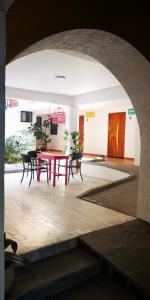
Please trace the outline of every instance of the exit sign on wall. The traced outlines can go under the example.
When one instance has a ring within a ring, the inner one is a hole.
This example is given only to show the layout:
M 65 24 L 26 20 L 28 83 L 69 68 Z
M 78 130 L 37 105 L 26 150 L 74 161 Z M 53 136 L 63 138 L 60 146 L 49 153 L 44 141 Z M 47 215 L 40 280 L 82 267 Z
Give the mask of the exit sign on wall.
M 135 109 L 133 108 L 129 109 L 128 110 L 128 115 L 135 115 L 136 113 L 135 114 Z

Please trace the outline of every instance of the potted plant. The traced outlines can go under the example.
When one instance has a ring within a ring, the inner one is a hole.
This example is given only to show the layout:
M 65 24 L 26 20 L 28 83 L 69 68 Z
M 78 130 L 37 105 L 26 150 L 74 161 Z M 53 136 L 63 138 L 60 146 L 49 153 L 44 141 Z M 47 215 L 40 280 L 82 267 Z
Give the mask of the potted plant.
M 75 153 L 81 153 L 82 151 L 81 152 L 80 141 L 80 132 L 78 131 L 74 131 L 70 134 L 72 137 L 72 141 L 74 146 L 72 147 L 71 148 L 72 152 Z
M 21 264 L 26 265 L 30 263 L 30 261 L 24 257 L 16 254 L 18 246 L 16 241 L 13 240 L 6 237 L 6 233 L 4 233 L 4 248 L 5 266 L 5 294 L 8 295 L 11 293 L 11 289 L 12 289 L 15 277 L 15 264 Z M 9 246 L 11 250 L 12 251 L 6 251 L 6 250 Z
M 46 133 L 46 129 L 50 127 L 50 123 L 49 120 L 44 120 L 42 124 L 40 124 L 37 122 L 36 122 L 29 127 L 28 128 L 29 132 L 32 132 L 36 138 L 37 143 L 39 140 L 40 145 L 41 145 L 39 150 L 45 150 L 47 148 L 47 144 L 52 140 L 48 137 L 50 136 Z

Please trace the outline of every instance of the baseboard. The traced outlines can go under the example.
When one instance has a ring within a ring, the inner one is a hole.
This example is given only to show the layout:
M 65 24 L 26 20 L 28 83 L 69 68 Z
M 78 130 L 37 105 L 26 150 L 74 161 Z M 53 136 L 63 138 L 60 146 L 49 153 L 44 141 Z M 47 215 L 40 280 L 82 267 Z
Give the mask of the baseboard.
M 88 153 L 83 153 L 83 155 L 88 155 L 94 157 L 100 156 L 102 154 L 98 154 Z
M 61 150 L 55 149 L 50 149 L 47 151 L 49 151 L 62 152 L 63 153 L 65 151 Z
M 132 160 L 133 162 L 134 158 L 128 157 L 122 157 L 124 158 L 117 157 L 113 157 L 105 155 L 106 160 L 107 158 L 110 159 L 121 159 Z
M 126 159 L 134 161 L 134 158 L 128 157 L 124 157 L 124 159 Z
M 84 151 L 83 155 L 88 155 L 94 157 L 100 156 L 104 156 L 105 159 L 108 159 L 106 158 L 111 159 L 111 158 L 114 159 L 112 158 L 121 159 L 125 159 L 134 161 L 134 158 L 128 157 L 120 158 L 114 157 L 110 157 L 106 155 L 98 153 L 97 154 L 89 153 L 85 153 Z

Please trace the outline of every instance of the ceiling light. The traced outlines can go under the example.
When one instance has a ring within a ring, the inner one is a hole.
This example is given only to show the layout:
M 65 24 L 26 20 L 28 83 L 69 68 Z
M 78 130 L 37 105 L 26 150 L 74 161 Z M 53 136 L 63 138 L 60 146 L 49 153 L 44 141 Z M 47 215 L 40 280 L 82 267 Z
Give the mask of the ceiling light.
M 66 76 L 62 75 L 56 75 L 55 78 L 58 79 L 66 79 Z

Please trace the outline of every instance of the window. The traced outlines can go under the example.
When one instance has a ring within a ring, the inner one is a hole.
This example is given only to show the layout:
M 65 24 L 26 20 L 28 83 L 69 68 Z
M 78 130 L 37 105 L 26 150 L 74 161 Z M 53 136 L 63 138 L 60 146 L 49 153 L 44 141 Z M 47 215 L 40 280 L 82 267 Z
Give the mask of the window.
M 36 117 L 36 122 L 38 125 L 39 126 L 43 125 L 42 124 L 42 117 Z
M 32 112 L 26 111 L 21 111 L 21 122 L 30 122 L 31 124 L 32 120 Z
M 51 123 L 50 132 L 51 135 L 57 135 L 57 133 L 58 125 L 56 124 Z

